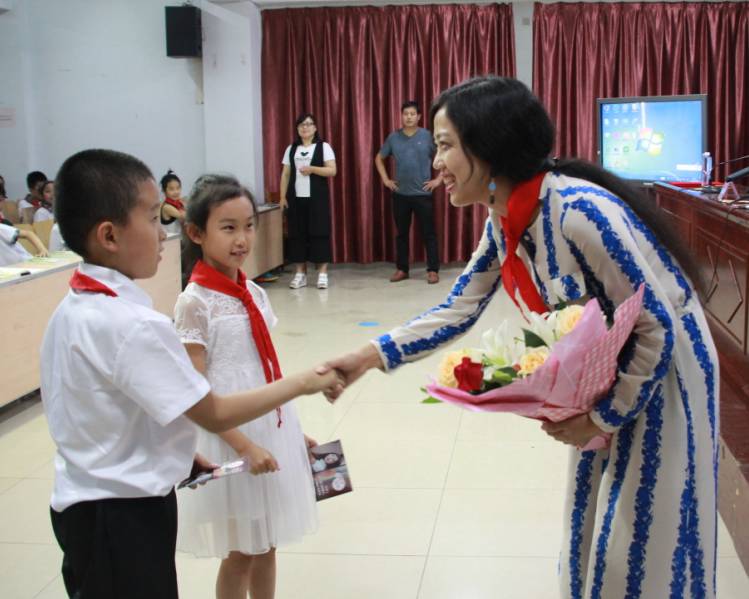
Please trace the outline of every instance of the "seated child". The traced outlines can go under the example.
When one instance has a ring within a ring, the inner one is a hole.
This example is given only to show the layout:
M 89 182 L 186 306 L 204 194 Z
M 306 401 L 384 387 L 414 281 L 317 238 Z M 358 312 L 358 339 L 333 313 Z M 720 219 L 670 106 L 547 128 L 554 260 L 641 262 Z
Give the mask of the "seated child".
M 33 256 L 19 243 L 19 239 L 26 239 L 34 246 L 37 251 L 37 256 L 47 256 L 48 252 L 39 238 L 33 231 L 18 229 L 10 225 L 4 223 L 0 223 L 0 266 L 5 266 L 25 261 Z
M 33 223 L 33 217 L 35 212 L 40 205 L 41 197 L 39 188 L 40 184 L 44 183 L 47 179 L 46 175 L 40 171 L 33 171 L 28 174 L 26 178 L 28 193 L 24 198 L 20 200 L 18 206 L 20 219 L 20 223 L 29 224 Z
M 186 211 L 184 203 L 181 197 L 181 181 L 177 175 L 170 169 L 162 178 L 160 182 L 161 188 L 164 194 L 164 201 L 162 205 L 160 214 L 161 222 L 168 234 L 175 233 L 181 233 L 185 217 Z
M 175 485 L 190 474 L 195 461 L 200 469 L 209 467 L 205 460 L 195 456 L 196 424 L 218 433 L 268 413 L 296 396 L 341 389 L 341 382 L 336 373 L 324 367 L 284 378 L 257 389 L 225 395 L 213 394 L 207 381 L 193 366 L 169 318 L 153 309 L 150 297 L 133 281 L 155 275 L 165 235 L 159 221 L 160 202 L 158 189 L 149 168 L 132 156 L 108 150 L 85 150 L 67 159 L 58 173 L 56 214 L 65 243 L 85 260 L 70 280 L 71 289 L 50 319 L 41 348 L 41 362 L 55 365 L 41 373 L 41 393 L 50 431 L 57 448 L 51 510 L 52 527 L 63 552 L 63 576 L 68 595 L 82 599 L 105 598 L 174 599 L 178 596 L 174 557 L 177 521 Z
M 34 214 L 33 221 L 35 223 L 54 219 L 53 209 L 54 197 L 54 181 L 46 181 L 38 186 L 41 198 L 39 207 Z

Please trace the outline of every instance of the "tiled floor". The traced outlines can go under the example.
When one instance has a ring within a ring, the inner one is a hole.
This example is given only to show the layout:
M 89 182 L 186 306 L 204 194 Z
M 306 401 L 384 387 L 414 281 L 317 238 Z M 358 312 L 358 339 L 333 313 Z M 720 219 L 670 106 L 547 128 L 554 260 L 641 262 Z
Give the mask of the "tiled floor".
M 296 403 L 307 432 L 321 441 L 339 438 L 343 440 L 356 491 L 320 504 L 321 530 L 298 546 L 284 548 L 279 557 L 278 599 L 551 599 L 556 597 L 556 557 L 558 549 L 566 451 L 543 434 L 536 423 L 507 415 L 480 415 L 438 405 L 421 405 L 419 388 L 435 368 L 437 355 L 389 376 L 371 372 L 333 407 L 319 397 L 304 398 Z M 359 345 L 378 332 L 402 322 L 443 298 L 458 270 L 444 269 L 441 284 L 427 287 L 422 270 L 413 270 L 413 279 L 394 285 L 387 282 L 390 266 L 333 268 L 330 289 L 323 292 L 311 287 L 291 292 L 287 287 L 289 275 L 266 287 L 281 323 L 273 334 L 285 372 L 301 369 Z M 40 405 L 29 401 L 24 409 L 5 410 L 0 425 L 0 598 L 61 598 L 65 596 L 59 573 L 60 555 L 51 532 L 48 515 L 53 449 Z M 718 568 L 718 596 L 722 599 L 749 598 L 749 582 L 721 523 Z M 205 599 L 212 597 L 218 560 L 201 560 L 178 554 L 181 597 Z M 514 315 L 514 309 L 497 297 L 468 338 L 473 339 L 505 314 Z M 360 326 L 373 320 L 377 326 Z

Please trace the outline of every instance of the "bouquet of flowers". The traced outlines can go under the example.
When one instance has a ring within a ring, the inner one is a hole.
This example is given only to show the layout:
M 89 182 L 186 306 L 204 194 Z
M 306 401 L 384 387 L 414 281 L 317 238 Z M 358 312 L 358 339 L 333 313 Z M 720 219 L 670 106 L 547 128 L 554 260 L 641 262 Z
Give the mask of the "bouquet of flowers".
M 571 306 L 542 315 L 531 313 L 529 327 L 523 330 L 524 339 L 511 336 L 507 322 L 483 334 L 481 349 L 465 349 L 448 353 L 441 362 L 437 381 L 426 386 L 429 397 L 424 403 L 447 402 L 475 411 L 510 412 L 540 420 L 557 422 L 588 412 L 615 381 L 618 355 L 634 327 L 641 310 L 644 288 L 642 284 L 635 294 L 616 308 L 612 328 L 607 328 L 605 318 L 596 300 L 592 299 L 584 306 Z M 609 437 L 600 436 L 592 440 L 582 449 L 596 449 L 606 446 Z

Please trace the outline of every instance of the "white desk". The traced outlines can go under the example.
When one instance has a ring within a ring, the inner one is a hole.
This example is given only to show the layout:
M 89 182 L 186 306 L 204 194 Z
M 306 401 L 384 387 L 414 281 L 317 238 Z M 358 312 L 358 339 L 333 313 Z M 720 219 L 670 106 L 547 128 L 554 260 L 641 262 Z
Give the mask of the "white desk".
M 0 268 L 0 384 L 0 407 L 39 388 L 40 384 L 39 349 L 48 320 L 69 289 L 68 282 L 80 258 L 71 252 L 54 254 L 52 262 L 36 259 L 29 262 L 13 265 L 13 269 L 29 270 L 32 274 L 13 278 L 3 278 L 4 269 Z M 137 282 L 153 298 L 154 308 L 172 318 L 175 301 L 181 289 L 180 238 L 176 234 L 166 239 L 157 275 L 150 279 Z

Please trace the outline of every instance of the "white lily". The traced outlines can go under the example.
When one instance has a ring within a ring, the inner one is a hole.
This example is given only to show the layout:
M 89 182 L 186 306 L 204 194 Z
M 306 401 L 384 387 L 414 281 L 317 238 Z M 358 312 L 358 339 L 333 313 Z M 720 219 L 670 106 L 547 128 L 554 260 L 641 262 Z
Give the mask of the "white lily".
M 526 350 L 524 342 L 513 335 L 509 329 L 509 325 L 507 321 L 503 321 L 497 328 L 486 330 L 482 336 L 482 342 L 485 357 L 492 362 L 494 367 L 505 367 L 510 366 L 517 362 Z M 492 371 L 489 376 L 494 373 Z
M 558 339 L 556 332 L 556 324 L 557 312 L 546 313 L 542 315 L 529 311 L 527 315 L 530 322 L 529 326 L 524 327 L 539 336 L 550 349 Z

